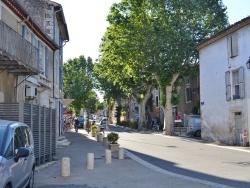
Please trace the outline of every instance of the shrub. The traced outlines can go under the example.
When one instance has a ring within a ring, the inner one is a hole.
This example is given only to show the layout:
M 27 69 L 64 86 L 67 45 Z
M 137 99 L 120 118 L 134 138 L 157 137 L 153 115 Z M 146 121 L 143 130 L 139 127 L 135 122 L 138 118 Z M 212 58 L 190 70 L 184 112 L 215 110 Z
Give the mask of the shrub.
M 108 134 L 107 137 L 108 141 L 112 144 L 118 143 L 117 142 L 119 138 L 119 135 L 116 133 L 112 132 Z

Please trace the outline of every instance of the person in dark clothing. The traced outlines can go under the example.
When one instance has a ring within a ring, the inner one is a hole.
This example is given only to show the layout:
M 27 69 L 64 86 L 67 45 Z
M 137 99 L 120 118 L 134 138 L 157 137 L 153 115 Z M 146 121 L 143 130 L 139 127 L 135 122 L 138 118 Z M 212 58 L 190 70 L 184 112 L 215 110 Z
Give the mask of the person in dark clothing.
M 79 121 L 78 118 L 76 118 L 74 124 L 75 131 L 78 132 Z

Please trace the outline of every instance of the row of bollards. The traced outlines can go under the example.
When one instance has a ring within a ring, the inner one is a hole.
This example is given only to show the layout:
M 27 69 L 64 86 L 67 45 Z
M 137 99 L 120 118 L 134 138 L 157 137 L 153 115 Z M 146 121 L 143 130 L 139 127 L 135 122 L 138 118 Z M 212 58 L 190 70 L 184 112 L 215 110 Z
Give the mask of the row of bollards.
M 69 157 L 66 157 L 62 158 L 62 169 L 61 176 L 66 177 L 70 176 L 70 159 Z M 87 153 L 87 163 L 86 168 L 89 170 L 93 170 L 94 168 L 94 153 Z M 110 164 L 112 160 L 111 160 L 112 158 L 111 154 L 111 150 L 106 149 L 105 152 L 105 162 L 106 164 Z M 123 148 L 119 148 L 118 155 L 118 159 L 124 159 L 124 150 Z

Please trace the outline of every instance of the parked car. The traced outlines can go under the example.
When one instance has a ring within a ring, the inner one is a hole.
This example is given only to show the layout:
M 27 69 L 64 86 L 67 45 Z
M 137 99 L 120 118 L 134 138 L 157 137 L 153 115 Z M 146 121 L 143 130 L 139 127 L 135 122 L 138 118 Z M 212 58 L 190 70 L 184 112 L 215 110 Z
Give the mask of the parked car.
M 85 119 L 82 117 L 78 117 L 78 119 L 79 123 L 78 128 L 83 128 L 84 127 L 84 123 Z
M 185 115 L 184 118 L 184 126 L 187 127 L 187 135 L 191 135 L 197 137 L 201 137 L 201 119 L 200 115 Z
M 31 130 L 26 124 L 19 122 L 10 121 L 4 120 L 0 120 L 0 188 L 7 188 L 14 187 L 12 188 L 21 187 L 33 187 L 34 183 L 35 157 L 34 154 L 34 142 Z

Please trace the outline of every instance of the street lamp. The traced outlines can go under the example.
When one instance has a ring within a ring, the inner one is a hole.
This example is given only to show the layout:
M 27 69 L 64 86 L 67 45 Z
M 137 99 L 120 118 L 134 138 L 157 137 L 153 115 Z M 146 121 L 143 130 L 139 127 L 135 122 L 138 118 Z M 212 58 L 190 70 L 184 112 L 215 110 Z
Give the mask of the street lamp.
M 246 63 L 247 69 L 250 69 L 250 56 L 249 59 Z

